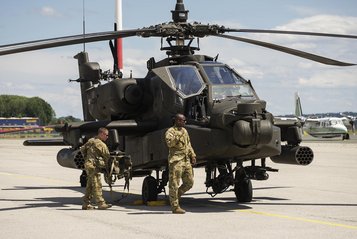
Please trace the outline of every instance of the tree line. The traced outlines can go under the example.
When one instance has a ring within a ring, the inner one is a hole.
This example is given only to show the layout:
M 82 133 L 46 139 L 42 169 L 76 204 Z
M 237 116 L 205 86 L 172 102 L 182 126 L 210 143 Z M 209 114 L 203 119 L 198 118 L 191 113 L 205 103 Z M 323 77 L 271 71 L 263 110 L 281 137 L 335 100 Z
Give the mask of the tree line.
M 32 97 L 30 98 L 22 96 L 12 95 L 0 95 L 0 117 L 38 117 L 43 125 L 47 125 L 48 124 L 55 119 L 55 112 L 49 103 L 39 97 Z

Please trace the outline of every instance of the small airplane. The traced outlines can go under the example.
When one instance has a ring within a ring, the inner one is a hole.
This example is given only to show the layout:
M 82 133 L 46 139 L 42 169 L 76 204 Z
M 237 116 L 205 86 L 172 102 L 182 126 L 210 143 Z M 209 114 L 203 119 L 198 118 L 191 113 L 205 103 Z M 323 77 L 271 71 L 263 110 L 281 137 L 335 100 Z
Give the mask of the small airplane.
M 342 140 L 351 138 L 348 133 L 347 127 L 343 124 L 343 119 L 338 117 L 311 118 L 306 118 L 303 116 L 301 102 L 299 95 L 295 92 L 295 116 L 302 121 L 303 125 L 303 130 L 308 134 L 314 137 L 319 138 L 331 138 L 342 137 Z

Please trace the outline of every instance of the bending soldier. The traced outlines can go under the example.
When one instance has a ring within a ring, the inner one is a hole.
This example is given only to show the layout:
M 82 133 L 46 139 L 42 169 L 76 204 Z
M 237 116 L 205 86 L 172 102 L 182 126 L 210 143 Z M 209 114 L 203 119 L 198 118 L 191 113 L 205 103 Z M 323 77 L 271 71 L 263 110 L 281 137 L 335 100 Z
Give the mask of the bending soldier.
M 187 130 L 184 128 L 186 120 L 184 115 L 178 113 L 175 117 L 175 122 L 174 126 L 170 128 L 166 131 L 165 136 L 166 143 L 169 149 L 168 164 L 169 162 L 169 196 L 171 207 L 173 213 L 185 213 L 185 210 L 182 209 L 179 204 L 179 198 L 187 191 L 192 188 L 194 180 L 193 179 L 193 169 L 191 164 L 196 164 L 196 156 L 190 142 L 190 139 Z M 183 185 L 179 186 L 181 178 L 182 180 L 182 184 Z
M 108 139 L 108 130 L 105 128 L 99 128 L 97 136 L 88 140 L 80 149 L 84 156 L 85 162 L 84 166 L 87 174 L 87 181 L 85 194 L 83 198 L 83 202 L 82 209 L 85 210 L 95 209 L 91 204 L 91 200 L 94 199 L 99 209 L 103 210 L 111 207 L 112 205 L 106 203 L 103 197 L 102 192 L 102 185 L 100 172 L 103 167 L 104 169 L 110 157 L 110 154 L 107 146 L 104 142 Z

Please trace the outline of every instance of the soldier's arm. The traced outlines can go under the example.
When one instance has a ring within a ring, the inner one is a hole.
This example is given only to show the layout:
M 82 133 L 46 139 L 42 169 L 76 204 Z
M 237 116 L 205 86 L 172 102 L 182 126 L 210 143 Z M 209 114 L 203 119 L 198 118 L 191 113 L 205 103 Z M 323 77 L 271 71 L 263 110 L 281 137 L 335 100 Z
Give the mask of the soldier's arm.
M 175 146 L 177 142 L 176 141 L 175 136 L 169 129 L 165 134 L 165 140 L 168 147 L 170 148 Z
M 83 155 L 87 154 L 86 153 L 86 144 L 85 144 L 80 147 L 80 151 L 82 154 Z
M 103 158 L 105 162 L 109 162 L 108 161 L 110 157 L 110 155 L 108 147 L 103 143 L 99 145 L 98 144 L 98 148 L 100 156 L 101 157 Z
M 192 159 L 192 158 L 196 158 L 196 155 L 191 144 L 189 135 L 188 134 L 187 132 L 186 136 L 187 134 L 187 144 L 189 157 Z

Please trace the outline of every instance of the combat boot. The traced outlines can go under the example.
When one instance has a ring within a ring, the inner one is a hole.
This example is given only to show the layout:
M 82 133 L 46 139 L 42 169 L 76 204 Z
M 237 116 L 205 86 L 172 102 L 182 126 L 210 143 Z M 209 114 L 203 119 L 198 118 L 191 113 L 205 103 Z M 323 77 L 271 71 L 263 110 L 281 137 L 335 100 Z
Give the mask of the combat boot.
M 91 210 L 95 209 L 95 207 L 89 204 L 83 204 L 82 206 L 82 210 Z
M 179 207 L 177 208 L 172 210 L 172 213 L 177 214 L 185 214 L 186 211 Z
M 99 210 L 105 210 L 112 207 L 112 204 L 102 203 L 103 204 L 99 204 L 98 207 Z

